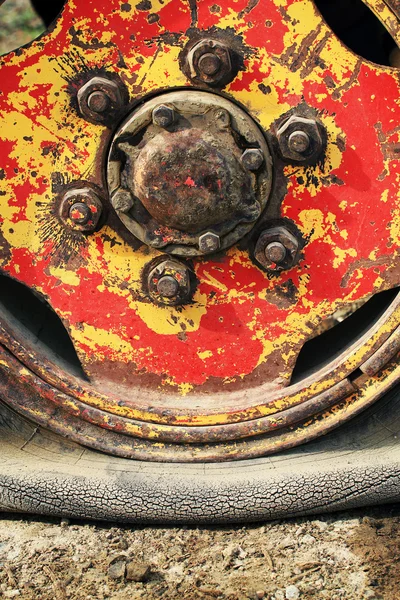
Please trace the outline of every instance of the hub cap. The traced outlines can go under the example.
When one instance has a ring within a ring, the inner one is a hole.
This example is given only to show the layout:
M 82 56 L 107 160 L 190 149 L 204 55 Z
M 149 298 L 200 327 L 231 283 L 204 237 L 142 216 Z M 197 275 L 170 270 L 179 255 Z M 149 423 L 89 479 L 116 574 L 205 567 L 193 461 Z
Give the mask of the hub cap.
M 191 256 L 205 254 L 229 247 L 251 230 L 267 203 L 272 181 L 271 157 L 263 134 L 250 117 L 233 103 L 212 94 L 197 91 L 187 92 L 182 91 L 159 96 L 147 102 L 130 116 L 114 137 L 108 167 L 109 186 L 112 202 L 119 216 L 128 229 L 142 241 L 151 246 L 184 256 Z M 215 243 L 207 245 L 201 244 L 202 234 L 214 234 Z M 255 153 L 259 161 L 253 169 L 246 159 L 249 154 Z

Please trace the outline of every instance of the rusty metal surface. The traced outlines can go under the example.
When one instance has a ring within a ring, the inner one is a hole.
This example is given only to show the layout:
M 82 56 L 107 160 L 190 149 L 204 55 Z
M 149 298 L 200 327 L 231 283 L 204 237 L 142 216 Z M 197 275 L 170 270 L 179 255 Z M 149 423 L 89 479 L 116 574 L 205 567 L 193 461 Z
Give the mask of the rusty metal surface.
M 108 166 L 108 184 L 113 205 L 128 230 L 145 243 L 152 247 L 183 256 L 203 255 L 227 248 L 236 242 L 252 229 L 267 203 L 272 181 L 271 156 L 262 132 L 247 114 L 233 103 L 213 94 L 196 91 L 179 91 L 155 97 L 142 104 L 116 132 L 112 142 Z M 245 162 L 250 152 L 259 152 L 260 158 L 256 170 Z M 216 237 L 216 244 L 202 244 L 205 235 Z
M 284 449 L 330 430 L 374 401 L 396 380 L 394 336 L 399 317 L 397 299 L 377 324 L 325 368 L 294 385 L 288 385 L 300 350 L 323 320 L 342 308 L 399 285 L 400 210 L 398 205 L 399 87 L 398 71 L 362 60 L 338 41 L 309 0 L 269 0 L 263 3 L 229 2 L 220 5 L 172 0 L 163 5 L 134 5 L 105 1 L 77 6 L 69 2 L 52 30 L 28 47 L 0 58 L 0 121 L 4 135 L 0 141 L 0 269 L 44 298 L 65 324 L 89 381 L 69 374 L 31 343 L 16 323 L 2 321 L 1 341 L 20 362 L 4 349 L 0 365 L 3 393 L 18 379 L 18 392 L 8 392 L 10 405 L 32 419 L 98 449 L 155 460 L 209 460 L 259 455 Z M 259 242 L 265 232 L 285 228 L 292 237 L 280 269 L 276 247 L 268 249 L 274 268 L 260 260 Z M 396 17 L 382 1 L 368 3 L 392 34 Z M 193 258 L 180 266 L 154 271 L 164 260 L 161 249 Z M 349 382 L 358 368 L 368 375 L 378 359 L 380 375 Z M 104 178 L 109 156 L 108 185 Z
M 368 375 L 373 376 L 381 369 L 396 355 L 397 355 L 400 349 L 400 328 L 398 327 L 392 334 L 373 355 L 360 366 L 361 371 Z

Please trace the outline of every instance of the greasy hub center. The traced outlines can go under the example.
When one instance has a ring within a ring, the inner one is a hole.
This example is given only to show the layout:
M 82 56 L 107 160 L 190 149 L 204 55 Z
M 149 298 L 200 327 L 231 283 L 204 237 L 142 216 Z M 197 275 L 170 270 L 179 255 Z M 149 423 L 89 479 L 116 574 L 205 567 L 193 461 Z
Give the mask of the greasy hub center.
M 116 134 L 112 146 L 108 167 L 109 187 L 113 205 L 124 224 L 134 235 L 147 244 L 176 254 L 189 256 L 205 254 L 231 246 L 252 228 L 266 205 L 271 185 L 271 158 L 263 135 L 250 117 L 233 103 L 213 94 L 195 91 L 185 92 L 181 91 L 162 95 L 147 102 L 132 114 Z

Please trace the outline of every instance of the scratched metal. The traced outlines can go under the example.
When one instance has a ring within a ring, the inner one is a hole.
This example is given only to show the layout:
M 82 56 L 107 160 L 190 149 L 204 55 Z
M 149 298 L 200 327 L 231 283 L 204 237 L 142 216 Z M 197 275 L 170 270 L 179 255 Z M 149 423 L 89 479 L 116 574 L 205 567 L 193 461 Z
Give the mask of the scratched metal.
M 54 389 L 68 394 L 74 411 L 78 401 L 88 406 L 86 417 L 104 410 L 104 425 L 108 427 L 113 413 L 127 419 L 188 427 L 248 422 L 247 432 L 258 428 L 250 422 L 305 403 L 347 378 L 394 331 L 398 323 L 397 307 L 360 343 L 323 372 L 300 385 L 288 385 L 299 351 L 323 321 L 338 309 L 399 284 L 400 207 L 399 202 L 399 69 L 375 65 L 355 55 L 336 38 L 309 0 L 226 1 L 222 4 L 181 0 L 147 1 L 133 4 L 107 0 L 77 4 L 70 0 L 52 30 L 25 48 L 0 58 L 0 270 L 42 294 L 64 323 L 91 384 L 59 372 L 48 357 L 39 357 L 3 322 L 2 342 Z M 151 94 L 192 86 L 182 68 L 186 47 L 203 36 L 214 36 L 233 48 L 238 74 L 221 90 L 228 99 L 238 102 L 267 134 L 273 153 L 275 184 L 257 233 L 277 219 L 291 224 L 301 237 L 301 256 L 295 267 L 271 277 L 253 261 L 252 246 L 256 240 L 247 238 L 215 258 L 192 259 L 190 266 L 197 283 L 191 303 L 181 307 L 161 306 L 150 301 L 142 276 L 150 262 L 163 254 L 139 242 L 120 223 L 107 197 L 104 178 L 107 150 L 120 120 Z M 281 161 L 272 137 L 277 124 L 290 113 L 310 110 L 327 130 L 326 153 L 316 166 L 291 165 Z M 115 122 L 96 124 L 81 118 L 76 100 L 77 90 L 96 74 L 120 79 L 130 98 Z M 89 185 L 105 198 L 102 220 L 96 232 L 87 234 L 66 227 L 58 213 L 63 194 L 80 183 Z M 319 415 L 293 428 L 293 443 L 304 441 L 348 417 L 378 397 L 394 378 L 392 366 L 386 378 L 380 374 L 362 393 L 351 394 L 328 411 L 325 419 Z M 395 6 L 375 0 L 368 3 L 394 37 L 399 36 Z M 261 453 L 271 451 L 264 431 Z M 274 437 L 274 449 L 281 443 L 287 432 Z

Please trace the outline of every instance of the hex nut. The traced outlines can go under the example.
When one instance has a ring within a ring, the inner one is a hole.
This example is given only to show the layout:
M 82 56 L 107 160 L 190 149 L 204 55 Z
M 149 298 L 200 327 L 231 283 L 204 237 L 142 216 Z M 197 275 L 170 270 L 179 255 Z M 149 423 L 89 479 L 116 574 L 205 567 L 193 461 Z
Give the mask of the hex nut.
M 94 231 L 98 225 L 103 209 L 103 203 L 97 194 L 92 188 L 86 187 L 69 189 L 63 196 L 59 208 L 59 214 L 61 219 L 65 225 L 74 230 L 88 233 Z
M 298 256 L 299 242 L 295 236 L 285 227 L 281 226 L 277 226 L 263 231 L 260 235 L 257 241 L 254 252 L 254 257 L 259 264 L 266 269 L 272 272 L 278 272 L 289 269 L 295 264 Z M 285 257 L 279 262 L 275 261 L 276 256 L 268 252 L 268 248 L 274 243 L 278 243 L 285 247 Z
M 189 270 L 184 264 L 174 260 L 163 260 L 151 269 L 147 278 L 147 285 L 150 297 L 158 303 L 166 305 L 178 305 L 183 303 L 188 299 L 190 292 L 190 275 Z
M 264 159 L 263 153 L 259 149 L 255 148 L 251 148 L 246 150 L 245 150 L 241 157 L 241 161 L 244 167 L 248 170 L 253 171 L 257 171 L 263 165 Z
M 175 114 L 173 108 L 163 104 L 162 104 L 153 109 L 152 118 L 153 124 L 160 127 L 165 128 L 169 127 L 173 123 L 175 118 Z
M 93 123 L 100 124 L 107 124 L 112 117 L 121 110 L 126 101 L 126 91 L 123 84 L 108 78 L 95 76 L 88 81 L 78 90 L 77 99 L 79 110 L 83 118 Z
M 293 162 L 311 164 L 315 163 L 320 156 L 323 148 L 323 142 L 321 133 L 322 125 L 314 119 L 305 118 L 297 115 L 292 115 L 277 128 L 276 134 L 281 154 L 284 159 Z
M 219 250 L 220 246 L 220 239 L 218 235 L 212 232 L 207 232 L 199 236 L 198 242 L 199 248 L 202 253 L 207 254 L 215 252 Z
M 196 43 L 189 51 L 186 59 L 188 74 L 191 79 L 203 82 L 211 86 L 216 86 L 226 84 L 233 76 L 232 65 L 230 49 L 224 44 L 216 40 L 210 39 L 203 39 Z
M 128 213 L 133 206 L 134 202 L 132 195 L 130 191 L 121 187 L 114 191 L 112 195 L 111 202 L 113 207 L 117 212 Z

